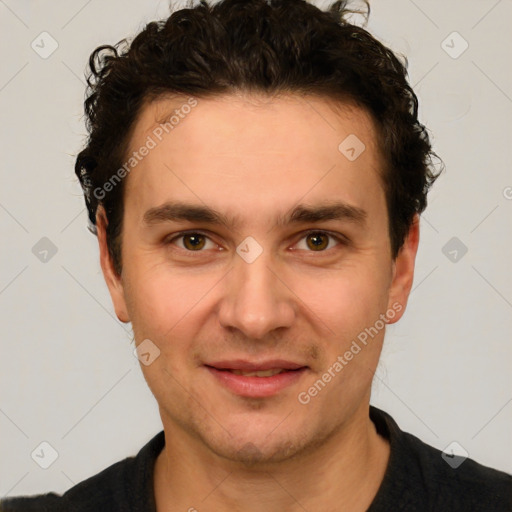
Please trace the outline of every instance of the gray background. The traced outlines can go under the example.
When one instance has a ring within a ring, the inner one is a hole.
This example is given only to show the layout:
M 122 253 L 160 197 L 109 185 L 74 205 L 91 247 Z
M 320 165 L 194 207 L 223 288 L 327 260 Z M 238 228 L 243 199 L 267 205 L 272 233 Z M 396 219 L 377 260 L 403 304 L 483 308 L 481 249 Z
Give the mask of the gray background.
M 80 189 L 73 173 L 74 158 L 86 136 L 82 116 L 85 66 L 91 51 L 100 44 L 113 43 L 140 30 L 147 21 L 168 16 L 168 1 L 28 1 L 0 0 L 0 27 L 2 67 L 0 72 L 1 144 L 0 222 L 2 237 L 0 296 L 2 335 L 0 418 L 0 496 L 62 491 L 126 456 L 134 455 L 161 427 L 156 402 L 148 389 L 130 343 L 131 328 L 117 321 L 100 269 L 96 238 L 86 230 L 86 213 Z M 512 243 L 511 109 L 512 81 L 510 62 L 512 4 L 511 0 L 434 1 L 382 0 L 373 2 L 369 30 L 395 50 L 408 55 L 410 77 L 420 100 L 420 117 L 432 133 L 435 147 L 448 168 L 430 194 L 429 206 L 421 221 L 421 239 L 414 286 L 405 318 L 388 330 L 384 351 L 374 382 L 372 403 L 390 412 L 402 428 L 442 450 L 455 440 L 478 462 L 512 473 L 512 349 L 509 336 L 512 329 Z M 42 469 L 30 456 L 45 440 L 60 454 L 48 469 Z M 59 46 L 46 60 L 30 46 L 34 40 L 39 52 L 50 51 L 52 42 L 40 32 L 47 31 Z M 43 254 L 49 243 L 41 238 L 47 237 L 58 252 Z

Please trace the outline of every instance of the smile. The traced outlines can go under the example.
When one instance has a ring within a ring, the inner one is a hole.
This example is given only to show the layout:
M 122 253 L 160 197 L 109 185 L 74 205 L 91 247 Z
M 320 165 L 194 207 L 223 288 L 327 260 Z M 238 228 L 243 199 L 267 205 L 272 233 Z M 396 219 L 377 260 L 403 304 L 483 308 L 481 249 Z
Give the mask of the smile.
M 215 379 L 217 383 L 234 393 L 240 396 L 256 398 L 263 398 L 275 395 L 299 381 L 308 369 L 307 367 L 302 367 L 295 369 L 289 369 L 277 368 L 254 371 L 246 371 L 238 369 L 221 369 L 206 365 L 205 367 Z

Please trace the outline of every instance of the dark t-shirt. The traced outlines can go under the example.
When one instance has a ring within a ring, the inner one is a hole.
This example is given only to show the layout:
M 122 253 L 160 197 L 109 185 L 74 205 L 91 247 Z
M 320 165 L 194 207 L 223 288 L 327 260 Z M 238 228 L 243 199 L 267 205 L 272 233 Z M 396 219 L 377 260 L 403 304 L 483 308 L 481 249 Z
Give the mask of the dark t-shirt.
M 424 443 L 416 437 L 401 430 L 390 415 L 374 406 L 370 406 L 370 417 L 376 426 L 378 433 L 390 441 L 390 457 L 383 481 L 374 500 L 367 512 L 463 511 L 478 512 L 512 512 L 512 475 L 481 465 L 470 459 L 465 459 L 457 468 L 451 467 L 462 461 L 452 457 L 443 456 L 441 451 Z M 136 457 L 130 457 L 116 463 L 94 476 L 73 487 L 61 496 L 54 493 L 25 497 L 10 498 L 0 502 L 0 512 L 29 512 L 33 511 L 64 512 L 156 512 L 153 488 L 153 472 L 155 460 L 166 443 L 163 430 L 144 446 Z

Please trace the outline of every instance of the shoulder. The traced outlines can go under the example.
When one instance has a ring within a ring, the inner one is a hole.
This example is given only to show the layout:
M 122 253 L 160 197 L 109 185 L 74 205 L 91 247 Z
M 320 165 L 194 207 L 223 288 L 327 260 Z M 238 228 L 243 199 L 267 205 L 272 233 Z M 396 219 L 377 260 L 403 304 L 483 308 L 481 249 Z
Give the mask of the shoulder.
M 380 435 L 388 439 L 391 449 L 387 470 L 371 511 L 386 510 L 389 505 L 394 504 L 394 510 L 420 511 L 474 511 L 499 512 L 512 511 L 512 475 L 483 465 L 470 458 L 449 456 L 441 450 L 427 444 L 412 434 L 402 431 L 392 417 L 385 412 L 371 407 L 371 417 Z
M 440 450 L 425 443 L 411 434 L 403 432 L 403 444 L 408 449 L 416 465 L 417 475 L 422 479 L 425 489 L 429 495 L 429 500 L 439 507 L 452 506 L 451 510 L 468 510 L 494 512 L 512 511 L 512 475 L 481 464 L 472 459 L 455 456 L 449 457 Z
M 117 510 L 113 507 L 119 507 L 117 500 L 120 496 L 114 496 L 113 491 L 123 485 L 123 481 L 130 475 L 133 464 L 133 456 L 110 466 L 99 473 L 85 480 L 74 486 L 62 495 L 51 493 L 9 498 L 0 501 L 0 512 L 60 512 L 68 511 L 78 512 L 94 510 Z
M 9 498 L 4 499 L 0 501 L 0 512 L 44 512 L 57 511 L 61 510 L 61 496 L 53 493 L 39 495 Z
M 154 499 L 152 486 L 154 462 L 166 442 L 162 431 L 148 442 L 139 452 L 136 457 L 132 456 L 115 463 L 93 476 L 79 483 L 61 495 L 51 493 L 28 496 L 21 496 L 0 500 L 0 512 L 85 512 L 106 510 L 111 511 L 137 511 L 152 510 Z

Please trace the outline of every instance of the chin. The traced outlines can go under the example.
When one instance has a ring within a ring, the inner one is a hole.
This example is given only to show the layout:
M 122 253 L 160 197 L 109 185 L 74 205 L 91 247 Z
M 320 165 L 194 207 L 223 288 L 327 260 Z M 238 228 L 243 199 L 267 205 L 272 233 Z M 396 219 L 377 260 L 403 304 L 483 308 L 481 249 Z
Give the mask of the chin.
M 198 434 L 202 442 L 217 456 L 234 463 L 238 463 L 244 466 L 253 467 L 258 466 L 261 470 L 266 466 L 285 462 L 305 454 L 323 442 L 329 436 L 312 433 L 308 434 L 287 430 L 274 421 L 269 425 L 261 426 L 257 428 L 253 425 L 239 421 L 236 428 L 223 430 L 219 437 L 212 436 L 212 430 Z
M 210 446 L 213 452 L 217 455 L 230 461 L 249 467 L 262 467 L 282 462 L 294 458 L 297 454 L 303 450 L 303 447 L 295 445 L 292 441 L 287 440 L 276 444 L 271 445 L 248 441 L 232 446 Z

